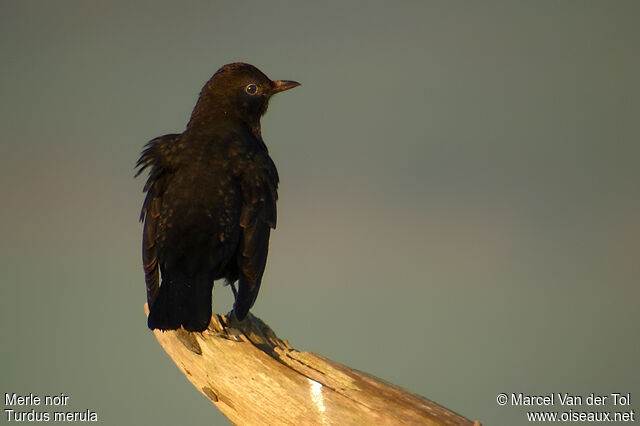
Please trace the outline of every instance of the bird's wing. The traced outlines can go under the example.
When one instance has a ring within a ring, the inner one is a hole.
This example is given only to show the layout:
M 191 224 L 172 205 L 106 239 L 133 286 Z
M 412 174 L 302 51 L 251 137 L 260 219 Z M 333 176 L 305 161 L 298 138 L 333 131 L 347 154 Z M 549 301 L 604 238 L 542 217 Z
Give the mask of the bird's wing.
M 173 167 L 172 161 L 175 161 L 171 155 L 178 146 L 181 134 L 170 134 L 153 139 L 147 143 L 136 165 L 137 170 L 136 177 L 149 167 L 150 169 L 149 175 L 144 187 L 146 195 L 141 212 L 140 220 L 144 222 L 143 233 L 143 243 L 142 247 L 143 265 L 147 290 L 147 300 L 150 307 L 158 292 L 159 284 L 159 278 L 156 245 L 156 235 L 161 201 L 169 179 L 169 173 Z
M 277 217 L 276 203 L 277 199 L 278 174 L 274 164 L 266 152 L 257 154 L 254 160 L 245 172 L 242 182 L 243 202 L 240 217 L 240 225 L 242 229 L 241 254 L 239 261 L 241 276 L 239 282 L 239 291 L 235 306 L 236 316 L 240 319 L 244 318 L 256 299 L 265 267 L 267 257 L 270 231 L 276 227 Z

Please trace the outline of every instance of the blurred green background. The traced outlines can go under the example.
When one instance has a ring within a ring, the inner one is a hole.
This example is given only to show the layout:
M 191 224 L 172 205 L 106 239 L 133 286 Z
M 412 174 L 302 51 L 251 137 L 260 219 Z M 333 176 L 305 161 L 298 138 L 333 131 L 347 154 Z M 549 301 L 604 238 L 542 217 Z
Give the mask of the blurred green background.
M 263 122 L 263 134 L 281 174 L 279 226 L 272 238 L 267 272 L 254 312 L 298 349 L 313 351 L 412 390 L 485 425 L 525 424 L 525 408 L 497 406 L 497 393 L 632 393 L 631 409 L 640 410 L 640 288 L 640 3 L 635 1 L 449 2 L 163 2 L 1 1 L 0 6 L 0 123 L 2 131 L 0 154 L 0 316 L 3 326 L 0 360 L 0 392 L 70 395 L 69 409 L 92 409 L 108 425 L 228 424 L 225 418 L 183 377 L 146 328 L 144 284 L 140 256 L 142 179 L 133 180 L 133 166 L 144 143 L 155 136 L 183 130 L 202 84 L 223 64 L 234 61 L 252 62 L 272 78 L 300 80 L 302 87 L 275 97 Z M 227 313 L 231 306 L 231 291 L 216 285 L 214 310 Z

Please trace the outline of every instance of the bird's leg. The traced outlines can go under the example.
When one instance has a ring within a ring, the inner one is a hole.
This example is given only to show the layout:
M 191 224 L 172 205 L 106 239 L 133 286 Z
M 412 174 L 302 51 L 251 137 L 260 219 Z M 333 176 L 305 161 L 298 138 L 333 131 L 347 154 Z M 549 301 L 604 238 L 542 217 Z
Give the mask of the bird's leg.
M 233 309 L 225 315 L 227 317 L 223 316 L 222 318 L 225 318 L 224 321 L 220 321 L 221 327 L 222 325 L 222 330 L 219 336 L 228 340 L 239 342 L 242 341 L 239 335 L 239 331 L 230 326 L 230 321 L 237 321 L 235 318 Z M 227 281 L 227 285 L 230 286 L 234 296 L 234 304 L 238 296 L 237 290 L 235 286 L 235 282 Z
M 230 286 L 234 296 L 234 301 L 237 300 L 237 291 L 234 282 L 229 282 L 229 286 Z

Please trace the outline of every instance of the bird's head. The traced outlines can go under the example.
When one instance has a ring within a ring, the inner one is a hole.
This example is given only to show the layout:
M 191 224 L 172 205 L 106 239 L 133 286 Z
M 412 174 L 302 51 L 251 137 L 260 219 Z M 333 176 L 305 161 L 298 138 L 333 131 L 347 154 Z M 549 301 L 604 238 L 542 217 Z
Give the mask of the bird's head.
M 259 119 L 266 111 L 269 99 L 276 93 L 281 92 L 299 86 L 298 82 L 287 80 L 271 80 L 257 68 L 249 64 L 243 63 L 232 63 L 221 67 L 205 85 L 202 90 L 191 119 L 190 123 L 199 121 L 206 122 L 208 116 L 222 116 L 241 119 L 253 126 L 259 124 Z

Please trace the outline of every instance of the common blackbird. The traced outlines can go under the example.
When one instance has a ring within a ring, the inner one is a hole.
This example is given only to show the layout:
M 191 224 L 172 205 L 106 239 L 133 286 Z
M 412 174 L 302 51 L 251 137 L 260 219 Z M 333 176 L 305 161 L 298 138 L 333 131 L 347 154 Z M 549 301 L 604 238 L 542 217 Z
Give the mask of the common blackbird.
M 146 194 L 140 218 L 143 223 L 143 264 L 150 310 L 148 325 L 150 329 L 172 330 L 182 327 L 189 331 L 201 331 L 207 328 L 212 314 L 212 288 L 215 280 L 224 279 L 232 287 L 235 297 L 233 312 L 238 320 L 244 319 L 256 300 L 266 263 L 271 229 L 275 229 L 278 173 L 261 135 L 260 118 L 266 111 L 270 97 L 276 93 L 298 86 L 298 82 L 283 80 L 272 81 L 254 66 L 243 63 L 231 63 L 220 68 L 204 86 L 184 132 L 160 136 L 147 143 L 136 165 L 137 176 L 150 167 L 149 175 L 144 188 Z M 233 286 L 238 280 L 238 290 Z

